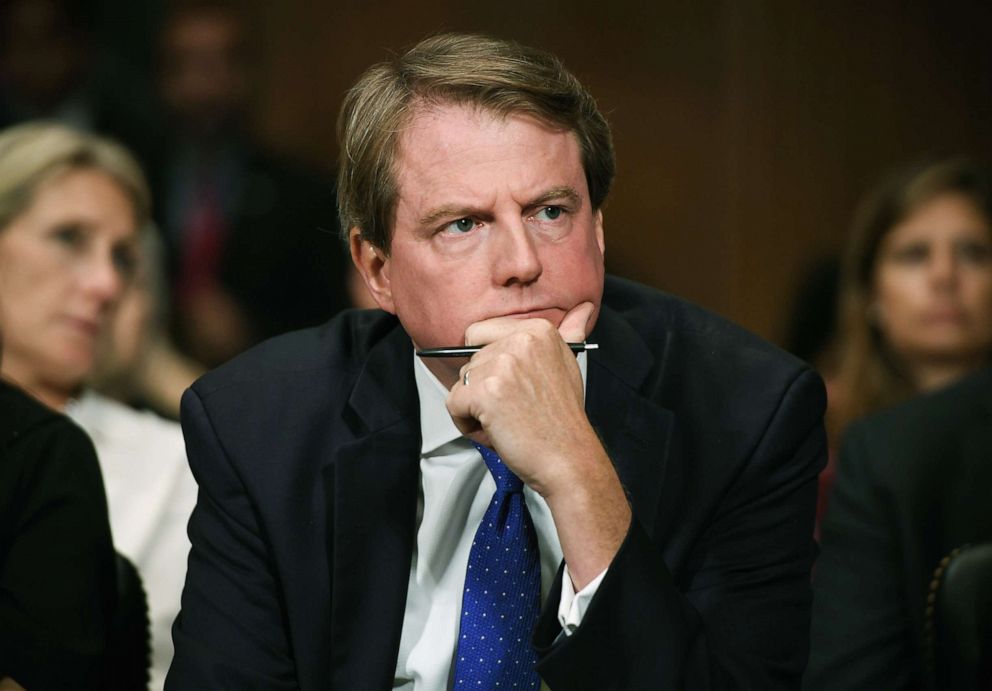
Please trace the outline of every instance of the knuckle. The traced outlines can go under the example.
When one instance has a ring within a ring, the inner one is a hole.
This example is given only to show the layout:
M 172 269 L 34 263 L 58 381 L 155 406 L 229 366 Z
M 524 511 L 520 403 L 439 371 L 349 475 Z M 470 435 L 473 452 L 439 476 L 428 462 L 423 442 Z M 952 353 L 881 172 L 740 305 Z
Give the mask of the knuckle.
M 516 347 L 525 350 L 531 348 L 538 340 L 534 333 L 527 331 L 521 331 L 516 333 L 513 337 Z
M 517 356 L 514 353 L 503 351 L 496 356 L 495 361 L 500 371 L 512 371 L 515 367 L 518 360 Z
M 538 334 L 544 336 L 557 333 L 556 327 L 546 320 L 541 319 L 535 327 Z
M 504 388 L 504 383 L 502 379 L 498 377 L 490 376 L 483 381 L 483 386 L 487 394 L 494 399 L 499 399 Z

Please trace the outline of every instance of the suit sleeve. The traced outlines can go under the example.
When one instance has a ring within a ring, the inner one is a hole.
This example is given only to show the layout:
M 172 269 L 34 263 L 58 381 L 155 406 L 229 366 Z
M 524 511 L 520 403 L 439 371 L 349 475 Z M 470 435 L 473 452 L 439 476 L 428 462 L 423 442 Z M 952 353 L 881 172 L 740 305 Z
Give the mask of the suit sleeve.
M 913 689 L 920 674 L 918 650 L 914 640 L 901 585 L 905 582 L 891 499 L 873 469 L 878 466 L 865 427 L 856 424 L 851 429 L 839 459 L 836 483 L 822 530 L 823 551 L 815 572 L 811 659 L 804 688 L 811 690 L 825 689 Z
M 285 625 L 285 610 L 279 580 L 271 564 L 264 534 L 237 470 L 225 452 L 199 396 L 192 389 L 183 394 L 182 419 L 190 466 L 199 485 L 198 497 L 188 528 L 191 546 L 181 611 L 172 629 L 176 655 L 166 681 L 166 690 L 203 689 L 275 690 L 299 688 Z
M 810 570 L 815 548 L 812 541 L 817 476 L 827 457 L 822 421 L 823 393 L 819 377 L 807 370 L 789 384 L 758 443 L 710 517 L 678 574 L 670 572 L 653 530 L 635 518 L 623 543 L 576 633 L 565 639 L 559 638 L 554 608 L 555 592 L 541 619 L 535 641 L 542 655 L 538 670 L 551 688 L 618 690 L 798 689 L 808 654 L 810 609 Z

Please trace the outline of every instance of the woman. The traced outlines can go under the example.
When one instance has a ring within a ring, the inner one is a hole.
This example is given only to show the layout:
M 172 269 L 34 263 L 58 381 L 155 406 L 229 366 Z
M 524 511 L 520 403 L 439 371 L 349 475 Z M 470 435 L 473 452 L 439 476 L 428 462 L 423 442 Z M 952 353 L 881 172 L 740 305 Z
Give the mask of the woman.
M 836 432 L 856 418 L 925 391 L 938 389 L 985 365 L 992 356 L 992 181 L 987 170 L 960 158 L 905 171 L 885 182 L 859 209 L 843 271 L 841 291 L 842 343 L 841 378 L 845 393 L 836 421 Z
M 0 330 L 6 335 L 0 373 L 52 408 L 66 412 L 90 434 L 96 448 L 106 488 L 115 547 L 139 568 L 148 596 L 153 642 L 152 687 L 161 687 L 172 652 L 169 628 L 178 610 L 188 548 L 185 527 L 197 490 L 187 467 L 180 426 L 150 414 L 138 412 L 86 390 L 83 383 L 95 366 L 99 347 L 139 267 L 139 230 L 148 220 L 149 198 L 145 181 L 135 161 L 119 146 L 107 140 L 53 125 L 28 124 L 0 133 Z
M 838 382 L 828 415 L 828 427 L 834 449 L 850 421 L 924 392 L 937 390 L 992 362 L 992 178 L 986 169 L 960 158 L 902 171 L 883 183 L 859 208 L 842 270 L 840 294 L 840 358 Z M 832 481 L 832 466 L 821 477 L 821 512 Z

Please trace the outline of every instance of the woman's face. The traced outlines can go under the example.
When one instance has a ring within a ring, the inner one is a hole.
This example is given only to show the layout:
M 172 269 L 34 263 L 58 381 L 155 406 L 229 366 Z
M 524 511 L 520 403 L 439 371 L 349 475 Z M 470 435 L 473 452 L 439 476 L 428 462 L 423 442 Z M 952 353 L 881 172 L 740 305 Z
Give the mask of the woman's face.
M 875 302 L 879 326 L 893 351 L 909 363 L 933 362 L 947 365 L 981 363 L 992 353 L 992 228 L 989 221 L 967 197 L 949 192 L 926 203 L 890 231 L 882 240 L 875 275 Z
M 0 330 L 3 346 L 2 373 L 51 405 L 60 406 L 93 367 L 96 345 L 133 273 L 137 255 L 137 232 L 133 205 L 118 184 L 101 171 L 80 168 L 58 176 L 39 187 L 30 206 L 0 231 Z

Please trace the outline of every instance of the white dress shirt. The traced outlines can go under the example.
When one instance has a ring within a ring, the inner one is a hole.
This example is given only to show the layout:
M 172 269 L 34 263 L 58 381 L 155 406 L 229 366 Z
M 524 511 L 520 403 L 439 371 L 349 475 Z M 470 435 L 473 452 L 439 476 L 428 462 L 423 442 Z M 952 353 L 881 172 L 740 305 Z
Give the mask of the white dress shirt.
M 450 688 L 459 627 L 462 596 L 471 542 L 495 491 L 495 483 L 481 456 L 456 428 L 445 406 L 446 389 L 415 355 L 414 365 L 420 405 L 422 441 L 420 466 L 421 484 L 418 499 L 417 534 L 409 578 L 407 599 L 393 688 L 405 691 L 440 691 Z M 541 559 L 542 602 L 546 600 L 555 575 L 562 560 L 562 551 L 551 513 L 544 499 L 525 485 L 524 497 L 536 530 Z M 574 593 L 566 567 L 558 617 L 566 636 L 576 629 L 605 572 L 578 593 Z M 584 384 L 586 376 L 586 360 L 584 352 L 577 357 Z
M 188 465 L 180 425 L 149 412 L 142 412 L 88 390 L 64 410 L 92 439 L 98 457 L 106 492 L 114 547 L 134 564 L 140 574 L 147 597 L 152 643 L 151 690 L 158 691 L 163 688 L 165 675 L 173 657 L 171 626 L 178 613 L 190 546 L 185 528 L 196 501 L 197 487 Z

